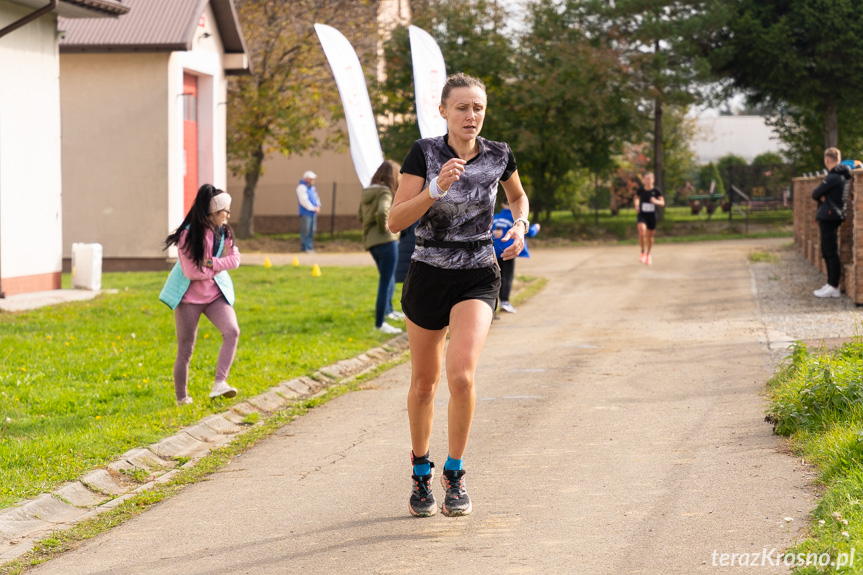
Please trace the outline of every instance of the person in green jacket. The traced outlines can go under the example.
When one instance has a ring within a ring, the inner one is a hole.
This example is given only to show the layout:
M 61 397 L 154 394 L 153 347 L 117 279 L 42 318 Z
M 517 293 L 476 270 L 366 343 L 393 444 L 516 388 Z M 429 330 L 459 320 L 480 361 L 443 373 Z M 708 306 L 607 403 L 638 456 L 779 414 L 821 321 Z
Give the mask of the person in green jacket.
M 370 252 L 376 263 L 379 273 L 378 291 L 375 309 L 375 329 L 391 335 L 402 333 L 401 329 L 386 323 L 385 317 L 396 320 L 405 318 L 400 312 L 393 311 L 392 300 L 395 288 L 395 271 L 398 258 L 398 235 L 390 232 L 387 225 L 389 213 L 400 176 L 400 164 L 386 159 L 373 175 L 370 185 L 363 190 L 358 216 L 362 225 L 364 248 Z

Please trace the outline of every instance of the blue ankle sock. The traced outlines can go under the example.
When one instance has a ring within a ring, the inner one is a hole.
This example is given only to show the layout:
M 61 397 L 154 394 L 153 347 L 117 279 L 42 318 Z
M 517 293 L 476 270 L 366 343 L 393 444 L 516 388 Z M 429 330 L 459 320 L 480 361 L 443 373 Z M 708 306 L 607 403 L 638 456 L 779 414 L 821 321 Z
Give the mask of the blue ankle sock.
M 463 460 L 459 459 L 453 459 L 448 455 L 445 465 L 444 470 L 463 470 Z
M 423 457 L 415 457 L 411 451 L 411 457 L 412 461 L 420 461 L 420 463 L 413 465 L 413 471 L 414 475 L 420 476 L 429 475 L 431 472 L 431 463 L 428 458 L 429 454 L 430 453 L 426 453 Z

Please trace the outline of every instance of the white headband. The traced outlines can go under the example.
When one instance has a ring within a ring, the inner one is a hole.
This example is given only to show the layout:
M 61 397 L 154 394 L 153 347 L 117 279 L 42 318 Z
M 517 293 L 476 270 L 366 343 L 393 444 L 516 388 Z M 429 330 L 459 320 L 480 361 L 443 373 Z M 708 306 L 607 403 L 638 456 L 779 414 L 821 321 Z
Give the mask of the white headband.
M 209 212 L 210 214 L 218 212 L 227 208 L 231 205 L 231 196 L 227 193 L 223 193 L 225 192 L 219 194 L 212 197 L 209 206 Z

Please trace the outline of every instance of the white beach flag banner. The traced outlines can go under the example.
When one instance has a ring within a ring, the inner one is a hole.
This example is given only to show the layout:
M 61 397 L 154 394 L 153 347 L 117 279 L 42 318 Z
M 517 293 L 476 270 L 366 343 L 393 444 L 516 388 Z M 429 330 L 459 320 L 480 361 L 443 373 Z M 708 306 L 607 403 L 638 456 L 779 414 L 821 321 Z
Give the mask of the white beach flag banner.
M 335 28 L 320 23 L 314 26 L 331 68 L 341 97 L 349 134 L 351 156 L 360 182 L 365 188 L 369 185 L 372 177 L 383 161 L 383 155 L 374 115 L 372 109 L 364 75 L 355 51 L 347 39 Z
M 422 138 L 441 136 L 447 133 L 447 122 L 440 115 L 439 111 L 440 95 L 446 80 L 446 71 L 444 59 L 439 46 L 430 34 L 418 27 L 411 25 L 409 29 L 416 100 L 417 115 L 420 132 Z

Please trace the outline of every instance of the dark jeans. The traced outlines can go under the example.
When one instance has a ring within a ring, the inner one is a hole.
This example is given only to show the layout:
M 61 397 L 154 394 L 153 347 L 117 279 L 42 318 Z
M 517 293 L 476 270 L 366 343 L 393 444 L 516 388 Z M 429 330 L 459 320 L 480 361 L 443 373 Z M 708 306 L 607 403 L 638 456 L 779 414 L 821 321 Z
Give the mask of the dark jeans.
M 368 249 L 376 263 L 379 273 L 379 281 L 375 312 L 375 327 L 379 327 L 383 324 L 385 316 L 393 311 L 392 302 L 395 286 L 395 271 L 398 258 L 398 241 L 387 242 Z
M 841 270 L 841 265 L 838 247 L 838 230 L 841 225 L 842 221 L 826 221 L 818 220 L 820 232 L 821 252 L 826 264 L 828 278 L 827 283 L 834 287 L 838 287 Z
M 301 223 L 300 235 L 301 237 L 301 251 L 309 251 L 313 250 L 313 237 L 315 233 L 316 223 L 316 214 L 312 215 L 300 215 Z
M 509 302 L 514 277 L 515 259 L 505 260 L 498 258 L 497 262 L 498 262 L 501 272 L 500 302 Z

